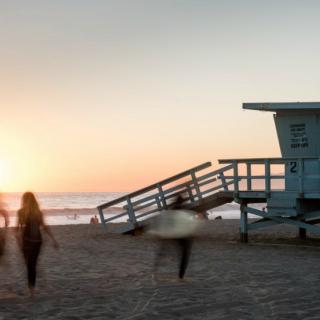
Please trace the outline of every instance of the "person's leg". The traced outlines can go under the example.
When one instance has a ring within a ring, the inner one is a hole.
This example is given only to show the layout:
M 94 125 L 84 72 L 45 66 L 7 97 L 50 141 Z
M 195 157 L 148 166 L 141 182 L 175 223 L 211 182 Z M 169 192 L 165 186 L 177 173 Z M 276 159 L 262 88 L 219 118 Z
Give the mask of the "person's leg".
M 28 279 L 28 283 L 29 289 L 33 291 L 34 288 L 36 283 L 36 271 L 37 263 L 40 251 L 41 246 L 41 242 L 37 243 L 32 243 L 29 247 L 28 257 L 27 259 Z
M 5 245 L 6 238 L 5 237 L 5 231 L 1 229 L 0 230 L 0 258 L 1 260 L 1 256 L 4 255 Z
M 181 251 L 181 255 L 179 271 L 179 278 L 182 279 L 183 279 L 184 276 L 188 265 L 190 255 L 192 244 L 192 239 L 190 238 L 180 238 L 182 239 L 178 239 L 178 241 Z
M 32 249 L 29 242 L 25 240 L 24 239 L 22 246 L 22 251 L 24 259 L 24 260 L 27 270 L 28 287 L 30 291 L 30 294 L 33 295 L 30 288 L 32 280 L 30 279 L 32 278 L 31 271 L 31 264 L 30 259 L 31 261 L 31 255 Z

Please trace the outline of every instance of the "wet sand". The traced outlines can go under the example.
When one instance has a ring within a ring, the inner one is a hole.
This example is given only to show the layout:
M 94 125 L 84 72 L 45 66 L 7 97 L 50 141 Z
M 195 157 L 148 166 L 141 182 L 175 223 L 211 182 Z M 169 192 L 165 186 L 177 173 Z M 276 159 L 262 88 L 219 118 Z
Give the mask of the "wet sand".
M 152 278 L 153 259 L 159 243 L 148 235 L 132 236 L 105 234 L 100 225 L 81 225 L 53 226 L 52 230 L 61 246 L 59 251 L 55 251 L 47 240 L 43 248 L 40 262 L 36 296 L 32 299 L 27 295 L 25 272 L 22 259 L 13 238 L 12 229 L 8 233 L 8 245 L 6 253 L 0 262 L 0 319 L 158 319 L 319 319 L 320 309 L 320 288 L 318 284 L 320 277 L 320 237 L 309 240 L 296 239 L 297 230 L 289 226 L 281 226 L 250 233 L 248 245 L 238 242 L 239 220 L 218 220 L 208 222 L 194 242 L 192 254 L 185 281 L 177 281 L 177 263 L 174 247 L 170 248 L 167 256 L 163 257 L 162 263 L 156 275 L 156 279 Z

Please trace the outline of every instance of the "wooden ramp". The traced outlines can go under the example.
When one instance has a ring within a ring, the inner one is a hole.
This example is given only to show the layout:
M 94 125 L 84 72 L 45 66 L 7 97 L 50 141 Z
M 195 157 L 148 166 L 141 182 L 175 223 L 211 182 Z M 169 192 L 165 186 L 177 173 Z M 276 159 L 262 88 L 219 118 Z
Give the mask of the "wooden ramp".
M 123 233 L 129 232 L 141 226 L 148 219 L 159 213 L 163 210 L 169 209 L 171 205 L 175 200 L 177 196 L 183 194 L 184 204 L 187 208 L 192 209 L 198 212 L 202 212 L 222 205 L 233 201 L 234 197 L 233 187 L 235 183 L 235 178 L 230 173 L 228 178 L 225 173 L 233 169 L 233 165 L 229 165 L 217 170 L 211 171 L 211 163 L 207 162 L 200 165 L 180 173 L 174 176 L 156 183 L 114 200 L 101 205 L 97 207 L 99 212 L 101 222 L 108 231 L 108 223 L 121 222 L 125 218 L 126 222 L 119 227 L 112 232 Z M 119 206 L 123 211 L 120 213 L 108 218 L 105 210 L 115 208 L 119 211 Z
M 192 207 L 192 209 L 198 212 L 203 212 L 223 205 L 231 202 L 234 201 L 234 192 L 232 191 L 218 191 L 218 192 L 214 194 L 204 198 Z

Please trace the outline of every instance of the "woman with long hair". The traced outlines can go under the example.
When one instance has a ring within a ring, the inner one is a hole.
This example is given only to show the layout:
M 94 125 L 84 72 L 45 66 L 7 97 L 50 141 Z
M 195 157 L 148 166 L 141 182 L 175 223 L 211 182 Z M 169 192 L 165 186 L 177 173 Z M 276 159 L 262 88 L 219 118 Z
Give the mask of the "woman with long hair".
M 23 253 L 24 259 L 26 264 L 28 277 L 28 285 L 31 297 L 33 295 L 36 282 L 36 268 L 42 242 L 41 228 L 48 234 L 52 241 L 55 248 L 58 249 L 58 244 L 53 235 L 49 227 L 44 222 L 43 214 L 36 199 L 35 195 L 31 192 L 27 192 L 22 195 L 21 207 L 18 211 L 18 222 L 16 232 L 18 243 Z

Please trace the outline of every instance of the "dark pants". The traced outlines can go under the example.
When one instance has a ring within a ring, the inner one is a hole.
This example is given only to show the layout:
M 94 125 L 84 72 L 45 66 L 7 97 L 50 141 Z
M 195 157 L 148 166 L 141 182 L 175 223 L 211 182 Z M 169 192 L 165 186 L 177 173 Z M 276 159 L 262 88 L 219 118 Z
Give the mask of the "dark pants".
M 6 231 L 0 228 L 0 259 L 3 254 L 4 254 L 6 241 L 5 232 Z
M 36 270 L 37 262 L 39 255 L 41 247 L 42 242 L 41 241 L 33 242 L 25 240 L 24 239 L 23 246 L 23 253 L 25 261 L 27 267 L 28 279 L 28 284 L 29 288 L 34 288 L 36 283 Z
M 179 278 L 181 279 L 183 278 L 188 265 L 190 255 L 191 251 L 192 243 L 192 239 L 190 238 L 182 238 L 175 241 L 177 241 L 181 251 L 179 271 Z
M 180 238 L 168 240 L 167 239 L 163 240 L 161 240 L 159 251 L 155 259 L 154 269 L 156 270 L 159 264 L 161 257 L 166 251 L 169 247 L 169 242 L 174 242 L 177 247 L 179 255 L 180 260 L 179 267 L 179 278 L 181 279 L 184 277 L 188 264 L 192 246 L 192 238 L 187 237 L 189 238 Z

